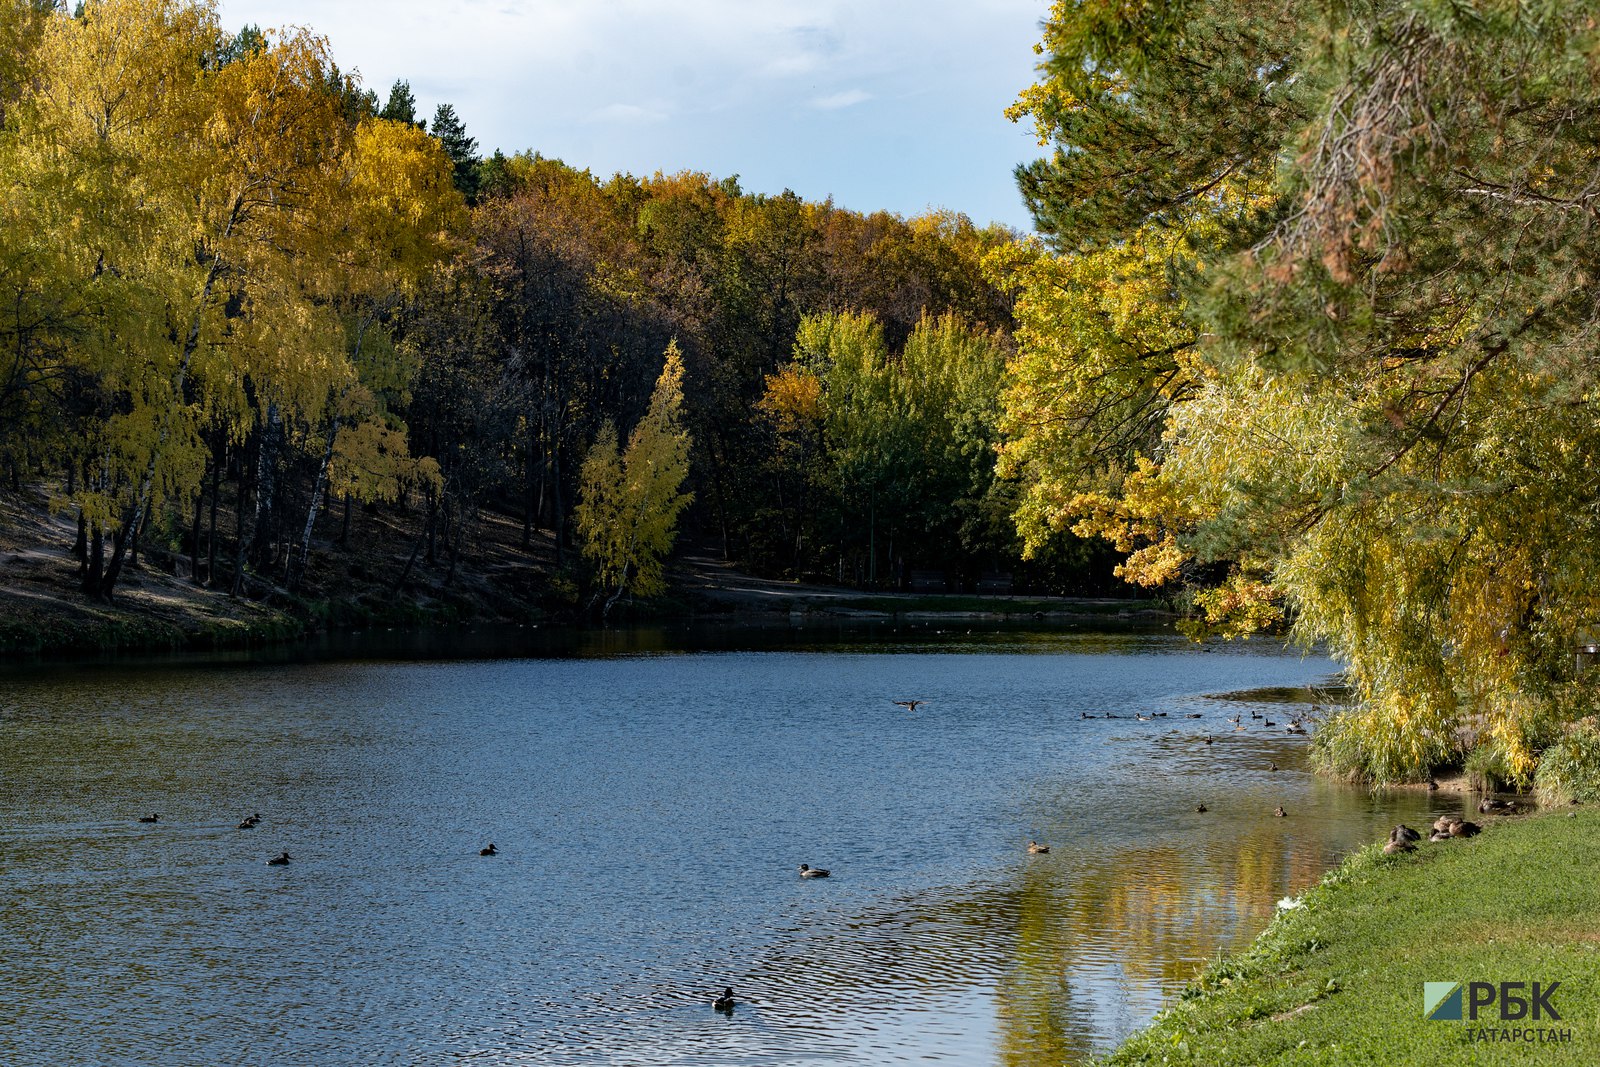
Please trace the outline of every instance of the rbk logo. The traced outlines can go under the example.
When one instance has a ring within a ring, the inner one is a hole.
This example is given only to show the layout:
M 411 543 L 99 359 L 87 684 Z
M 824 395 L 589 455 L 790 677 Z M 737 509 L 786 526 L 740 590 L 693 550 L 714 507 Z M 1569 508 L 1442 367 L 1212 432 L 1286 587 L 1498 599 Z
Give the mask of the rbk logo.
M 1498 1021 L 1543 1020 L 1559 1021 L 1560 1017 L 1550 999 L 1561 985 L 1560 981 L 1547 984 L 1539 982 L 1469 982 L 1428 982 L 1424 984 L 1424 1016 L 1429 1021 L 1477 1021 L 1484 1010 L 1498 1005 Z

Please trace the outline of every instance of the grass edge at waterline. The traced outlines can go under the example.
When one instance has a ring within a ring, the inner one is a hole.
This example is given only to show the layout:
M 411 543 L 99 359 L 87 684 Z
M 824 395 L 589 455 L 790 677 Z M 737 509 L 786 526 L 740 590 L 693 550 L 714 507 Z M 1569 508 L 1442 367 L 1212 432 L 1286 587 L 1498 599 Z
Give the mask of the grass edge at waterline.
M 1582 808 L 1496 820 L 1477 838 L 1420 845 L 1415 853 L 1384 857 L 1378 844 L 1361 849 L 1285 908 L 1247 950 L 1214 960 L 1154 1022 L 1100 1062 L 1109 1065 L 1153 1064 L 1238 1065 L 1273 1064 L 1492 1064 L 1589 1065 L 1600 1061 L 1600 856 L 1600 808 Z M 1499 1002 L 1481 1008 L 1476 1021 L 1430 1021 L 1423 1016 L 1425 982 L 1522 982 L 1524 998 L 1533 984 L 1562 983 L 1549 998 L 1560 1019 L 1501 1020 Z

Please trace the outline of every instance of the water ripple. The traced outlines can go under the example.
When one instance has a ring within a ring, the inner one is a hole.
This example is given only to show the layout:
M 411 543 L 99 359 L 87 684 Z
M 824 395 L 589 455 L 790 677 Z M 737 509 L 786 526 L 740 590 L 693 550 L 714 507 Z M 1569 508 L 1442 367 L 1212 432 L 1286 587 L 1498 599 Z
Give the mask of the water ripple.
M 705 654 L 401 664 L 366 663 L 40 674 L 12 677 L 0 699 L 0 923 L 9 950 L 0 978 L 0 1063 L 206 1063 L 742 1065 L 1077 1062 L 1141 1024 L 1215 950 L 1253 935 L 1280 896 L 1310 884 L 1342 850 L 1445 802 L 1424 796 L 1376 799 L 1313 781 L 1301 768 L 1305 741 L 1258 729 L 1222 734 L 1227 714 L 1304 699 L 1280 693 L 1262 703 L 1243 689 L 1321 680 L 1327 664 L 1256 652 L 1197 653 L 1184 643 L 1152 635 L 984 638 L 980 633 L 882 651 Z M 739 1004 L 726 1018 L 709 1007 L 725 984 Z M 798 862 L 834 868 L 827 881 L 796 878 Z M 912 716 L 889 703 L 910 694 L 930 702 Z M 1049 855 L 1026 855 L 1029 837 L 1052 843 Z M 234 829 L 253 810 L 261 826 Z

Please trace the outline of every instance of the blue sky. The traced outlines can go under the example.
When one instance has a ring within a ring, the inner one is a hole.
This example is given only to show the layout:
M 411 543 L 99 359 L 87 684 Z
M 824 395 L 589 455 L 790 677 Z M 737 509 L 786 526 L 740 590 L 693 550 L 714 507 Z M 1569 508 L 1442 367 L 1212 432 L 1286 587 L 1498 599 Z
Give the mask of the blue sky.
M 382 101 L 396 78 L 409 80 L 425 117 L 441 101 L 452 104 L 484 152 L 532 149 L 598 173 L 699 170 L 720 178 L 737 173 L 745 190 L 774 193 L 785 189 L 861 211 L 885 209 L 908 215 L 938 206 L 1026 230 L 1032 227 L 1012 180 L 1013 166 L 1038 154 L 1029 126 L 1011 124 L 1001 112 L 1034 77 L 1034 52 L 1048 0 L 818 0 L 793 4 L 764 0 L 350 0 L 220 0 L 223 25 L 306 25 L 328 38 L 340 68 L 357 70 Z

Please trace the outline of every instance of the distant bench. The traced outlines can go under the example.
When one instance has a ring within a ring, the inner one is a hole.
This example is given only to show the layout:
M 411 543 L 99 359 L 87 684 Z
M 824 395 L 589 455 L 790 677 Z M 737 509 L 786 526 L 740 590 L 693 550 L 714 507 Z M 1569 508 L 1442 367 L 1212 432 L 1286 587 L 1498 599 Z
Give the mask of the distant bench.
M 981 595 L 1010 595 L 1013 590 L 1013 578 L 1011 572 L 992 572 L 981 575 L 977 584 L 977 593 Z

